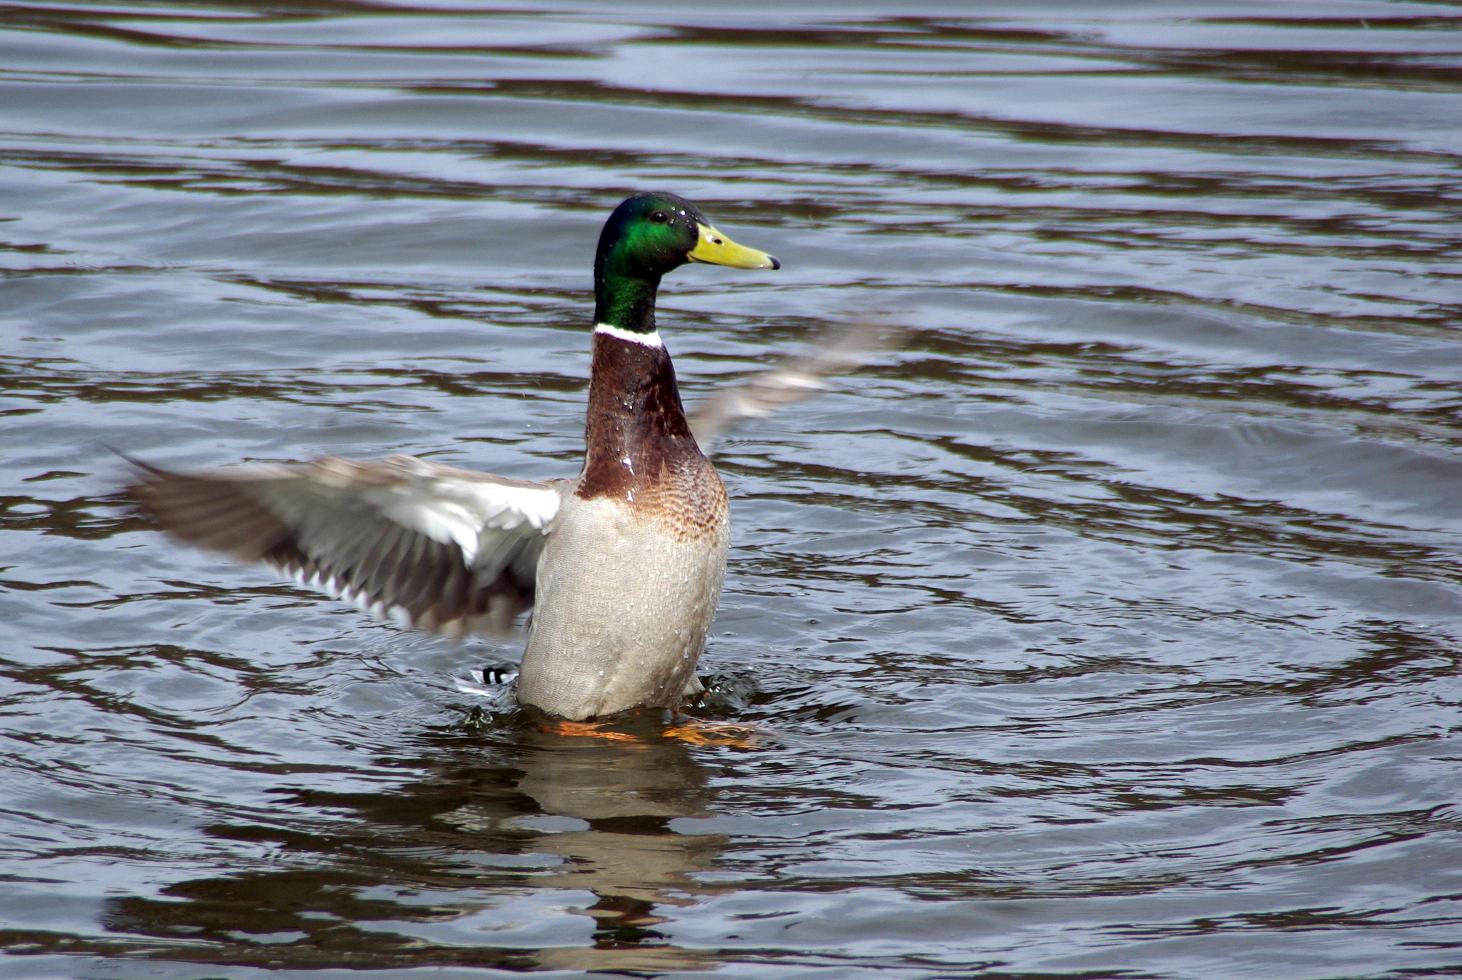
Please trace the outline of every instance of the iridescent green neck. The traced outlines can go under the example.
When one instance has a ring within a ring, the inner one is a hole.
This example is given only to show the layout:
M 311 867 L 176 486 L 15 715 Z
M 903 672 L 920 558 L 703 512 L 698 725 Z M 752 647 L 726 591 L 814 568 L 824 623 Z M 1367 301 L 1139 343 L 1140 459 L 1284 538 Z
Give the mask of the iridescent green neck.
M 630 272 L 615 266 L 623 266 L 622 262 L 607 261 L 602 257 L 595 263 L 595 324 L 607 324 L 625 330 L 648 334 L 655 332 L 655 305 L 660 275 L 642 271 Z

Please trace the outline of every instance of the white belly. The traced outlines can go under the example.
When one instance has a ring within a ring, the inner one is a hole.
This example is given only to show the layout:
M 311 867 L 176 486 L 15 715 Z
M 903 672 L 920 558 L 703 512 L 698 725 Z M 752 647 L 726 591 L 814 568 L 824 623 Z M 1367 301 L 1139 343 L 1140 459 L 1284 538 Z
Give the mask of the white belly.
M 705 533 L 687 539 L 665 523 L 632 513 L 622 501 L 603 498 L 588 500 L 570 496 L 564 503 L 539 563 L 534 611 L 518 684 L 519 701 L 574 721 L 642 706 L 675 707 L 691 681 L 717 606 L 724 574 L 729 522 L 723 519 Z

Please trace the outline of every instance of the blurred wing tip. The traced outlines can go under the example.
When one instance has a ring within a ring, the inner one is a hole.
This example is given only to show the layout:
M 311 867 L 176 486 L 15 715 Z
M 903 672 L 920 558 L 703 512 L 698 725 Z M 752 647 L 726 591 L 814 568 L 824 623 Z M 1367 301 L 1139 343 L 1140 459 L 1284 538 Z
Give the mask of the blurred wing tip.
M 808 352 L 791 356 L 735 385 L 716 391 L 697 406 L 690 420 L 692 431 L 704 452 L 729 430 L 743 421 L 768 417 L 779 409 L 831 388 L 830 378 L 834 375 L 853 371 L 867 363 L 874 354 L 898 345 L 910 333 L 889 314 L 872 313 L 859 315 L 814 337 Z

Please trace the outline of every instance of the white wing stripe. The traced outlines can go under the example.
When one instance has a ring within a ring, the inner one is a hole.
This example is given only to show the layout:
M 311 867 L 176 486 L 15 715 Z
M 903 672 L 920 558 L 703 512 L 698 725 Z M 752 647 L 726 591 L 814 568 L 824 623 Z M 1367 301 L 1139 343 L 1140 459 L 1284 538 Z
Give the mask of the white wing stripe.
M 415 498 L 383 501 L 382 512 L 383 516 L 403 527 L 422 534 L 441 544 L 454 545 L 461 550 L 466 565 L 473 565 L 477 559 L 479 533 L 484 523 L 452 500 Z M 408 496 L 402 492 L 392 496 Z
M 556 490 L 543 487 L 516 487 L 497 484 L 469 484 L 443 480 L 431 480 L 372 493 L 385 517 L 408 529 L 418 532 L 442 544 L 454 545 L 461 550 L 466 566 L 477 564 L 481 538 L 485 530 L 512 530 L 526 523 L 540 532 L 552 521 L 559 508 L 560 496 Z

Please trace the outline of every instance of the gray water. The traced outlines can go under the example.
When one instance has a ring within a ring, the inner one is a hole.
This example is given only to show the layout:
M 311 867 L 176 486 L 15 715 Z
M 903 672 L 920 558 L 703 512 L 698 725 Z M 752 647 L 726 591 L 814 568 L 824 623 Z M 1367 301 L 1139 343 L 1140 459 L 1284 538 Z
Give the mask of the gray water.
M 0 975 L 177 978 L 362 969 L 799 977 L 1437 975 L 1462 971 L 1462 803 L 1459 799 L 1462 324 L 1462 9 L 1447 4 L 1352 2 L 629 4 L 398 7 L 381 4 L 60 3 L 0 8 L 0 623 Z M 572 475 L 582 448 L 591 252 L 608 209 L 635 188 L 669 188 L 699 202 L 724 232 L 784 259 L 776 274 L 689 267 L 666 279 L 660 319 L 689 402 L 873 311 L 911 332 L 825 396 L 741 431 L 718 454 L 736 525 L 726 591 L 702 668 L 712 693 L 691 714 L 756 730 L 752 747 L 692 746 L 647 732 L 638 744 L 547 735 L 516 715 L 500 687 L 481 697 L 458 688 L 473 669 L 512 668 L 521 642 L 454 644 L 405 631 L 158 536 L 120 507 L 121 451 L 173 466 L 405 452 L 527 479 Z

